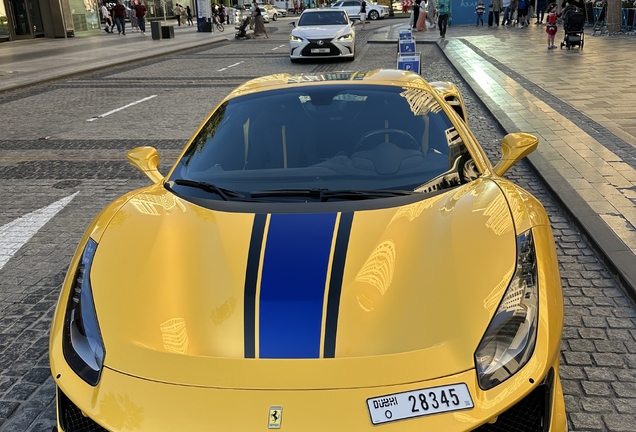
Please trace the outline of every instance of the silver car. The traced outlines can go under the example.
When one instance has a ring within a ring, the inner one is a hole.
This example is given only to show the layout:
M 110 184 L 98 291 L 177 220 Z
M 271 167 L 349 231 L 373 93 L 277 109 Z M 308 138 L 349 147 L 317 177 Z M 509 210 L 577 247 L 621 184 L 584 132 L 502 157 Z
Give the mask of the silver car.
M 331 58 L 342 57 L 353 62 L 355 55 L 355 31 L 351 22 L 345 11 L 332 9 L 308 9 L 303 12 L 290 35 L 290 62 L 296 62 L 308 58 Z

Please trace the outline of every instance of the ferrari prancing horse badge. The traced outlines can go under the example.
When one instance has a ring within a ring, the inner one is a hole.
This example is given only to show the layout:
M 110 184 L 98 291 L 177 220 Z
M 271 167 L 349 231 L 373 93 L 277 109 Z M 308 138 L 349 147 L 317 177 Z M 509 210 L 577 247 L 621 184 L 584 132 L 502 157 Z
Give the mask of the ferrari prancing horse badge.
M 282 406 L 271 406 L 269 410 L 269 414 L 268 429 L 280 429 L 282 420 Z

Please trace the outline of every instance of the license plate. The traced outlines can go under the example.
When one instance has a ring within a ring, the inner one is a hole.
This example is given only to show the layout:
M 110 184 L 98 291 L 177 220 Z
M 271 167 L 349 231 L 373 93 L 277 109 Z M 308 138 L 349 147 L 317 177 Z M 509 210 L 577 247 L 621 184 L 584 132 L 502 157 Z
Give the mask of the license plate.
M 466 384 L 457 384 L 410 391 L 366 399 L 372 423 L 375 425 L 394 421 L 440 413 L 469 409 L 475 407 Z
M 328 48 L 313 48 L 315 49 L 311 49 L 311 53 L 329 53 L 330 51 L 330 49 Z

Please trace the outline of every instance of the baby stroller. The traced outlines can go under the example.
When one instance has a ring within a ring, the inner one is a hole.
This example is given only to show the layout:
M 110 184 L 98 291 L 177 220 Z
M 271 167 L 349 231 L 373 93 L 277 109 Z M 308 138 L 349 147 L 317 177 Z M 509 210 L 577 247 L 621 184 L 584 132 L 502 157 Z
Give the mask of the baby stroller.
M 582 9 L 576 7 L 568 6 L 563 12 L 564 39 L 560 45 L 562 50 L 564 46 L 568 49 L 577 45 L 580 49 L 583 49 L 584 41 L 584 35 L 585 15 Z
M 237 39 L 245 39 L 247 38 L 247 34 L 246 30 L 248 26 L 250 21 L 250 17 L 246 17 L 239 26 L 236 26 L 235 29 L 238 30 L 235 35 L 236 40 Z

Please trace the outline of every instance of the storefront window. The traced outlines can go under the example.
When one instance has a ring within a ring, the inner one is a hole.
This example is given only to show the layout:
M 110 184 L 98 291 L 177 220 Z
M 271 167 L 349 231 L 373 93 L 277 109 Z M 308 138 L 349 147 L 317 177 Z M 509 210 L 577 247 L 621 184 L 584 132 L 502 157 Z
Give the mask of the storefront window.
M 9 33 L 8 18 L 6 12 L 5 6 L 3 0 L 0 0 L 0 39 L 4 39 L 9 38 Z
M 75 35 L 80 36 L 94 33 L 98 33 L 101 31 L 97 0 L 68 0 L 72 16 Z

